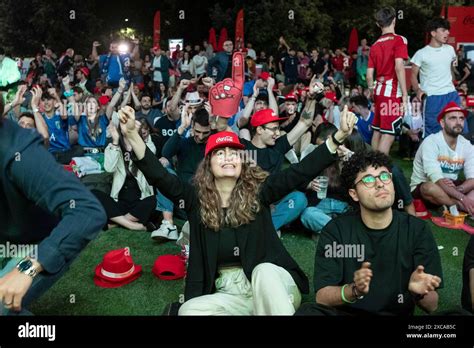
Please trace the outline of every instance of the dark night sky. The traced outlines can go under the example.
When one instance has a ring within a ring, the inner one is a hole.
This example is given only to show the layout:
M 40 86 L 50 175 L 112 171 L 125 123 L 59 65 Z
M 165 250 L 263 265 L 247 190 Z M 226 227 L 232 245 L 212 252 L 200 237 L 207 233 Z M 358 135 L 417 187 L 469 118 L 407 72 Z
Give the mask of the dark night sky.
M 104 32 L 127 26 L 134 28 L 148 35 L 152 35 L 153 31 L 153 21 L 154 15 L 157 10 L 161 10 L 161 30 L 163 39 L 174 36 L 179 33 L 186 39 L 196 43 L 207 37 L 211 23 L 208 13 L 208 8 L 216 2 L 212 0 L 205 0 L 183 1 L 176 2 L 176 10 L 172 11 L 161 1 L 157 0 L 153 1 L 137 0 L 131 1 L 119 0 L 112 3 L 105 1 L 97 4 L 99 16 L 104 19 Z M 185 20 L 178 20 L 178 10 L 185 10 Z M 168 29 L 165 21 L 169 21 L 174 26 L 174 30 Z M 127 22 L 123 21 L 126 17 L 130 20 Z

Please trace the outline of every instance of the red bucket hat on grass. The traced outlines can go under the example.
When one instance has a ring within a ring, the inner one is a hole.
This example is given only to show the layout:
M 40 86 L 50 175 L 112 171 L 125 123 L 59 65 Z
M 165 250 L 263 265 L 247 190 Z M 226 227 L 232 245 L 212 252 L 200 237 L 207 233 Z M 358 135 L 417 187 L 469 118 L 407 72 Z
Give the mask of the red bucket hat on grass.
M 124 249 L 113 250 L 108 252 L 104 255 L 102 263 L 96 266 L 94 280 L 94 282 L 97 286 L 105 288 L 116 288 L 130 283 L 140 277 L 143 268 L 139 265 L 135 265 L 129 253 L 129 249 L 123 248 Z
M 468 113 L 468 111 L 463 109 L 457 104 L 454 102 L 449 102 L 443 109 L 440 113 L 437 118 L 438 123 L 439 123 L 446 113 L 453 112 L 457 112 L 455 111 L 462 112 L 464 115 L 464 117 L 467 117 Z
M 224 131 L 223 132 L 219 132 L 212 135 L 208 138 L 206 145 L 205 152 L 205 157 L 214 150 L 218 148 L 229 147 L 243 149 L 246 147 L 240 143 L 238 136 L 234 132 Z
M 250 122 L 252 127 L 256 127 L 264 125 L 269 123 L 274 122 L 280 121 L 288 119 L 288 117 L 284 117 L 282 118 L 278 117 L 272 109 L 262 109 L 254 114 L 251 118 Z
M 431 214 L 427 209 L 425 205 L 421 199 L 414 199 L 413 202 L 416 214 L 416 218 L 417 217 L 421 219 L 426 220 L 430 219 L 432 215 Z
M 165 280 L 175 280 L 183 278 L 186 274 L 186 263 L 184 258 L 180 256 L 176 255 L 162 255 L 157 258 L 152 269 L 152 273 L 160 279 Z

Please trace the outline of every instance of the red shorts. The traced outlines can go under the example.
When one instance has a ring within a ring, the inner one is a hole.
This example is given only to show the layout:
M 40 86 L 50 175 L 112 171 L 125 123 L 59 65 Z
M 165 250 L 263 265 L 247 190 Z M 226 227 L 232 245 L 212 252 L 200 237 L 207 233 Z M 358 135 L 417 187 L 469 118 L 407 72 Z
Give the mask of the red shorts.
M 400 132 L 402 123 L 403 115 L 400 114 L 400 107 L 402 102 L 401 98 L 388 97 L 375 95 L 374 97 L 375 101 L 375 113 L 372 125 L 373 129 L 381 132 L 382 133 L 393 135 L 398 135 Z

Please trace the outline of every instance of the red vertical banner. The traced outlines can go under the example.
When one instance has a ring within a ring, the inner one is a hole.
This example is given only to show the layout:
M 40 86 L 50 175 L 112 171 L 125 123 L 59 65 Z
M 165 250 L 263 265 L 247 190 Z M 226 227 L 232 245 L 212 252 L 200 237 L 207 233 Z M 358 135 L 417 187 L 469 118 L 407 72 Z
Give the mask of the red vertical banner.
M 222 28 L 220 32 L 219 39 L 217 47 L 217 52 L 223 51 L 223 45 L 226 40 L 228 40 L 227 28 Z
M 235 46 L 236 50 L 238 50 L 242 48 L 244 48 L 244 10 L 242 9 L 238 12 L 236 21 L 235 38 Z
M 212 46 L 213 50 L 213 51 L 217 51 L 217 45 L 216 32 L 214 28 L 212 27 L 209 32 L 209 38 L 208 43 Z
M 442 8 L 441 7 L 440 17 L 445 18 L 447 18 L 447 9 L 445 5 L 445 1 L 443 1 Z
M 354 52 L 357 52 L 358 50 L 359 45 L 358 32 L 356 28 L 353 28 L 350 34 L 348 48 L 348 53 L 351 54 Z
M 160 11 L 155 12 L 154 21 L 153 40 L 153 46 L 159 46 L 161 33 L 160 30 Z

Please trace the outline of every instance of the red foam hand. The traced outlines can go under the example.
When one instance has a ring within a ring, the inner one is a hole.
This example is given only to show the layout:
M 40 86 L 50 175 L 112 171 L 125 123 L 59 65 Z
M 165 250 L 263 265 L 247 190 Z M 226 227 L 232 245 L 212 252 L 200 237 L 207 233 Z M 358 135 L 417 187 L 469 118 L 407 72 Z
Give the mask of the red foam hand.
M 244 62 L 242 52 L 237 52 L 233 54 L 232 65 L 232 79 L 227 78 L 213 86 L 209 92 L 209 101 L 212 109 L 212 113 L 217 116 L 230 117 L 237 113 L 240 102 L 242 98 L 242 93 L 244 82 Z

